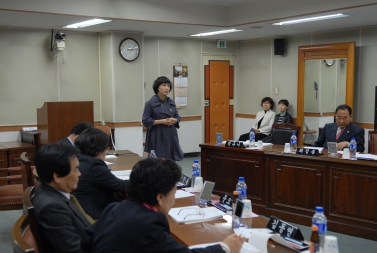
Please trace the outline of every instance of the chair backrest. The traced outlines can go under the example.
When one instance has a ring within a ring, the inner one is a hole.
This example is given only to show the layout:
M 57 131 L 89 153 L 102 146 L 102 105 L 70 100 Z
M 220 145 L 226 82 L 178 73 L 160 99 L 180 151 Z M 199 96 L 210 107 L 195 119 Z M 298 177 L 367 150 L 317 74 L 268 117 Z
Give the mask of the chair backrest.
M 370 130 L 368 133 L 368 153 L 373 154 L 377 154 L 377 131 Z
M 113 135 L 110 127 L 106 126 L 94 126 L 97 128 L 103 131 L 109 135 L 109 147 L 114 150 L 116 150 L 116 148 L 114 142 Z
M 290 139 L 292 135 L 292 133 L 296 133 L 297 141 L 298 144 L 301 137 L 300 135 L 301 131 L 301 127 L 300 126 L 288 123 L 283 123 L 281 124 L 273 124 L 271 140 L 272 144 L 278 144 L 283 145 L 290 142 Z
M 34 186 L 34 179 L 31 168 L 30 161 L 26 155 L 27 152 L 23 152 L 20 156 L 21 160 L 21 168 L 22 182 L 24 190 L 26 190 L 26 188 L 30 186 Z
M 28 214 L 29 220 L 30 229 L 34 236 L 35 241 L 40 253 L 42 253 L 42 245 L 39 231 L 38 227 L 38 223 L 34 208 L 32 201 L 33 198 L 35 194 L 35 187 L 33 186 L 29 186 L 24 192 L 22 200 L 23 200 L 23 206 L 24 214 Z
M 12 232 L 12 240 L 13 252 L 16 253 L 41 253 L 35 241 L 34 236 L 30 229 L 29 224 L 30 220 L 28 215 L 24 214 L 17 220 L 13 227 Z

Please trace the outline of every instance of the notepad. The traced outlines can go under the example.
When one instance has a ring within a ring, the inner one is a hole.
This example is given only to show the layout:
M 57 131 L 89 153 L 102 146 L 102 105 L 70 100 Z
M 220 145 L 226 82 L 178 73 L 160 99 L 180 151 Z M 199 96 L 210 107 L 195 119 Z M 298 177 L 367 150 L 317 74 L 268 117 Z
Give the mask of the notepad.
M 209 207 L 201 208 L 197 206 L 188 206 L 184 207 L 172 208 L 169 212 L 169 216 L 178 223 L 191 223 L 202 222 L 211 220 L 215 220 L 222 219 L 224 214 L 223 212 L 219 210 L 214 207 Z

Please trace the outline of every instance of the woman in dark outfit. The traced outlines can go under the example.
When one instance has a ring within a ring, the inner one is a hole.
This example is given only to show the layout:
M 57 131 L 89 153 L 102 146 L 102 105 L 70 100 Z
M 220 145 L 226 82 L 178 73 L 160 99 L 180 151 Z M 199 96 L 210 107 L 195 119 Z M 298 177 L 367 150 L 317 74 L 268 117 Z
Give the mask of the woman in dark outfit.
M 151 97 L 151 99 L 145 103 L 144 111 L 142 119 L 142 123 L 147 129 L 145 145 L 145 150 L 143 151 L 150 153 L 151 150 L 155 150 L 157 157 L 179 161 L 183 159 L 183 152 L 180 148 L 177 130 L 179 127 L 179 123 L 181 119 L 179 115 L 174 101 L 167 96 L 172 88 L 172 83 L 167 77 L 161 76 L 156 79 L 153 84 L 153 88 L 155 95 Z

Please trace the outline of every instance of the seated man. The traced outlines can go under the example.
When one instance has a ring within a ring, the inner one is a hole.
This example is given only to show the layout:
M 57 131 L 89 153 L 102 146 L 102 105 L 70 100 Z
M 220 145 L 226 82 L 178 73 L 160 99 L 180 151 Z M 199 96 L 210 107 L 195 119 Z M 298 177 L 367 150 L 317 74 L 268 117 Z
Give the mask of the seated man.
M 41 186 L 36 189 L 36 194 L 32 200 L 38 221 L 39 231 L 41 235 L 43 252 L 77 252 L 81 252 L 81 239 L 85 232 L 85 229 L 93 223 L 92 219 L 87 217 L 78 203 L 70 192 L 76 188 L 79 180 L 80 173 L 78 169 L 79 162 L 76 156 L 78 152 L 74 147 L 62 144 L 55 143 L 51 143 L 43 146 L 37 153 L 35 159 L 35 163 L 39 178 L 41 182 Z
M 130 177 L 128 191 L 129 200 L 111 204 L 105 209 L 97 223 L 87 229 L 87 238 L 83 239 L 84 249 L 89 248 L 84 252 L 101 253 L 105 253 L 109 252 L 116 253 L 126 253 L 157 252 L 161 253 L 168 252 L 177 252 L 181 253 L 190 252 L 211 252 L 215 253 L 233 252 L 235 253 L 240 251 L 243 241 L 247 239 L 233 234 L 225 238 L 224 242 L 206 248 L 198 249 L 190 249 L 178 242 L 171 236 L 168 221 L 166 216 L 175 202 L 176 183 L 181 179 L 181 168 L 174 161 L 154 158 L 148 158 L 140 161 L 133 167 Z
M 64 144 L 70 145 L 74 146 L 74 142 L 77 137 L 85 130 L 88 128 L 93 127 L 93 125 L 87 122 L 81 122 L 72 127 L 72 128 L 69 136 L 59 141 L 59 143 Z
M 337 142 L 338 150 L 343 150 L 343 148 L 349 147 L 349 143 L 352 137 L 355 137 L 357 144 L 357 152 L 363 152 L 365 148 L 364 145 L 365 141 L 364 136 L 365 134 L 364 129 L 355 124 L 351 123 L 352 115 L 352 109 L 348 105 L 344 104 L 338 106 L 335 111 L 335 117 L 336 123 L 331 123 L 325 124 L 323 130 L 318 139 L 313 145 L 315 147 L 322 147 L 327 148 L 327 142 Z

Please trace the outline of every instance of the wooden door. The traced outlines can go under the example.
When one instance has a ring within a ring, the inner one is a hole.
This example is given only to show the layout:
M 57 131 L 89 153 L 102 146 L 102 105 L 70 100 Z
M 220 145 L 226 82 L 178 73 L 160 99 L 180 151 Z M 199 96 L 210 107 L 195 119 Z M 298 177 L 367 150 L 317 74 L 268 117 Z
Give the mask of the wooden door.
M 216 142 L 216 133 L 218 132 L 223 134 L 223 140 L 233 140 L 233 105 L 231 105 L 230 100 L 233 99 L 233 89 L 234 67 L 230 65 L 230 61 L 213 60 L 209 60 L 209 64 L 204 66 L 204 90 L 205 108 L 204 112 L 205 116 L 205 142 Z

